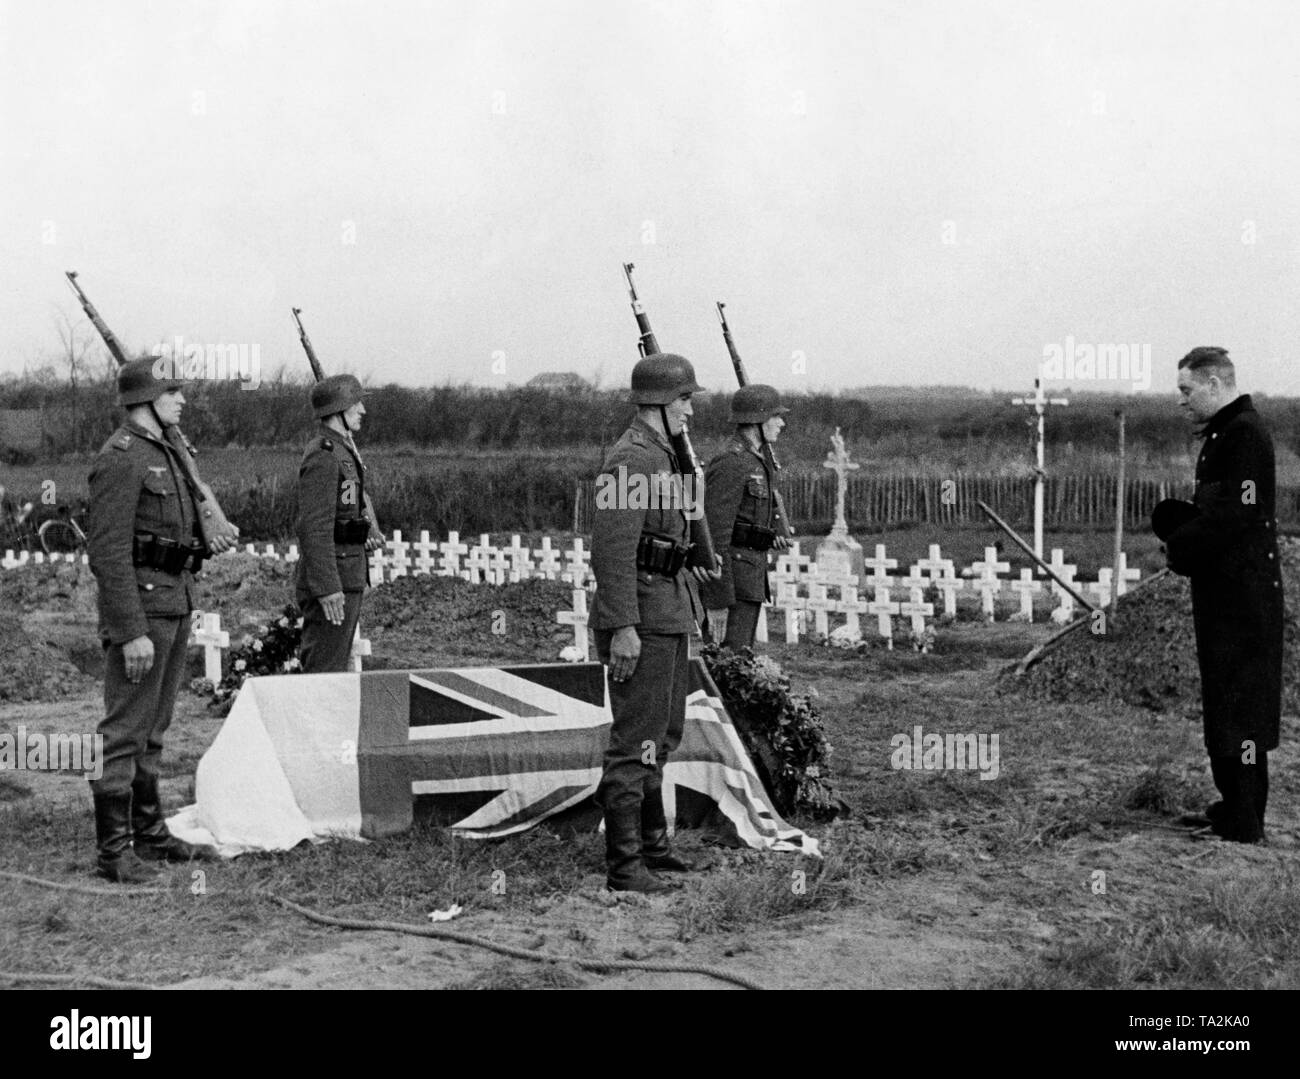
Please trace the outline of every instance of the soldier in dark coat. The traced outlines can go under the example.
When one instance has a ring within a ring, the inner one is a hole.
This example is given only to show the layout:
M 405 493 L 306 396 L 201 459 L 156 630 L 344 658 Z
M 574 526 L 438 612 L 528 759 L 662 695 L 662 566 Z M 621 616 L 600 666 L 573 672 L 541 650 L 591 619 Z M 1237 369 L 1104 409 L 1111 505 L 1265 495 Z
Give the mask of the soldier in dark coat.
M 101 448 L 90 473 L 88 556 L 98 587 L 99 632 L 105 649 L 105 717 L 97 727 L 102 740 L 103 773 L 90 783 L 95 807 L 99 874 L 117 882 L 136 883 L 153 879 L 156 873 L 145 861 L 182 861 L 213 856 L 210 848 L 196 847 L 170 835 L 163 818 L 158 787 L 160 754 L 184 670 L 192 597 L 192 578 L 206 553 L 220 553 L 233 545 L 228 538 L 213 538 L 211 551 L 205 548 L 198 528 L 199 513 L 189 469 L 179 455 L 187 451 L 165 436 L 165 429 L 178 423 L 185 402 L 180 381 L 157 378 L 152 359 L 125 363 L 118 375 L 119 401 L 129 410 L 126 421 Z
M 1204 443 L 1197 461 L 1194 506 L 1165 538 L 1170 569 L 1190 577 L 1203 704 L 1204 736 L 1215 784 L 1223 799 L 1209 808 L 1206 819 L 1218 836 L 1243 843 L 1262 840 L 1268 784 L 1267 753 L 1279 746 L 1284 604 L 1276 531 L 1274 450 L 1270 434 L 1248 395 L 1237 394 L 1233 364 L 1224 349 L 1202 346 L 1179 361 L 1178 384 L 1183 410 L 1199 425 Z
M 608 885 L 611 889 L 658 893 L 672 887 L 650 871 L 687 871 L 693 867 L 671 852 L 661 792 L 664 763 L 679 744 L 684 728 L 689 659 L 688 642 L 700 614 L 691 578 L 706 579 L 707 569 L 687 569 L 690 530 L 687 512 L 703 512 L 694 495 L 683 490 L 670 440 L 691 416 L 691 394 L 700 391 L 690 362 L 673 354 L 651 354 L 637 364 L 632 375 L 632 399 L 638 406 L 637 418 L 609 452 L 598 480 L 592 540 L 592 566 L 597 582 L 592 620 L 599 658 L 608 668 L 612 729 L 596 799 L 604 810 Z
M 763 603 L 771 599 L 768 577 L 769 550 L 788 548 L 788 527 L 778 508 L 775 472 L 763 447 L 777 442 L 789 409 L 781 404 L 778 392 L 768 385 L 752 384 L 739 388 L 731 400 L 731 421 L 738 426 L 734 437 L 707 466 L 705 482 L 705 510 L 715 546 L 723 564 L 719 580 L 706 582 L 701 588 L 711 640 L 734 649 L 752 646 Z
M 369 582 L 367 553 L 384 542 L 365 491 L 367 472 L 351 435 L 359 430 L 366 411 L 361 384 L 353 375 L 334 375 L 314 384 L 309 397 L 315 416 L 322 421 L 317 435 L 308 443 L 300 466 L 296 528 L 300 556 L 296 574 L 296 600 L 304 615 L 300 660 L 304 674 L 348 671 L 352 645 L 359 620 L 362 597 Z

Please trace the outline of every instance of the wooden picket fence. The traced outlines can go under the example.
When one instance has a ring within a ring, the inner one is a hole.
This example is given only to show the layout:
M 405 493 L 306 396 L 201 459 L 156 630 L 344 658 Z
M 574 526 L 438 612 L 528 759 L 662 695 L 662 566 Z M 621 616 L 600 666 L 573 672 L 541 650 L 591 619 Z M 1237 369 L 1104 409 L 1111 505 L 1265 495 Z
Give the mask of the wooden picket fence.
M 976 502 L 981 500 L 997 509 L 1000 515 L 1012 523 L 1027 524 L 1033 520 L 1034 477 L 971 475 L 872 474 L 864 468 L 847 479 L 846 512 L 851 528 L 878 528 L 924 524 L 951 525 L 987 523 Z M 1086 473 L 1049 476 L 1046 484 L 1044 514 L 1048 529 L 1069 529 L 1113 526 L 1115 515 L 1117 477 L 1112 474 Z M 835 519 L 837 478 L 829 471 L 785 471 L 779 482 L 792 523 L 798 532 L 822 531 Z M 1129 478 L 1124 493 L 1126 528 L 1148 525 L 1152 509 L 1164 498 L 1191 498 L 1194 484 Z M 574 532 L 590 533 L 593 519 L 595 480 L 577 481 Z M 1278 487 L 1277 516 L 1282 527 L 1300 525 L 1300 487 Z

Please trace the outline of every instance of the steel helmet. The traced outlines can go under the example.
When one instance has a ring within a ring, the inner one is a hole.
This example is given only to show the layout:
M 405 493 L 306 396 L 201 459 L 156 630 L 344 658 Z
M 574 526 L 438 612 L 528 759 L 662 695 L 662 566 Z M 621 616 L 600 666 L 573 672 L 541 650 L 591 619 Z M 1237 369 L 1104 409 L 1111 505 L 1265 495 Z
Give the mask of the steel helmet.
M 130 361 L 120 367 L 117 376 L 118 400 L 123 407 L 155 402 L 161 395 L 183 388 L 183 381 L 175 376 L 176 368 L 170 359 L 161 357 L 156 359 L 146 357 Z
M 682 356 L 675 354 L 655 353 L 642 358 L 633 369 L 631 381 L 632 401 L 639 405 L 667 405 L 684 393 L 704 392 L 704 388 L 696 383 L 693 365 Z
M 343 412 L 363 399 L 366 393 L 358 379 L 349 373 L 329 376 L 316 383 L 310 390 L 310 401 L 314 416 L 320 418 Z
M 737 424 L 751 424 L 762 423 L 776 415 L 784 415 L 791 410 L 787 407 L 782 405 L 778 391 L 773 387 L 762 384 L 751 384 L 742 387 L 733 394 L 731 401 L 731 422 Z

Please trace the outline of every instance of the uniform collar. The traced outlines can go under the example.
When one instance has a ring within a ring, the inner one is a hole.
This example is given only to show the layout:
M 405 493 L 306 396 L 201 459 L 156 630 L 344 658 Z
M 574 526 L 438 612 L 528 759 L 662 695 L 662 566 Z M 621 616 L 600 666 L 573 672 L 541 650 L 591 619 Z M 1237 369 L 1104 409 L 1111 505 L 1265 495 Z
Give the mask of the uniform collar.
M 738 432 L 732 436 L 730 445 L 744 451 L 748 452 L 756 457 L 761 461 L 763 458 L 762 450 L 754 448 L 743 435 Z
M 322 421 L 320 425 L 320 432 L 321 437 L 341 442 L 360 463 L 360 455 L 349 431 L 342 434 Z
M 1231 402 L 1223 407 L 1208 420 L 1198 433 L 1201 438 L 1206 438 L 1221 431 L 1230 421 L 1245 412 L 1254 411 L 1252 402 L 1249 394 L 1241 394 Z
M 646 435 L 657 445 L 667 453 L 672 454 L 673 450 L 668 440 L 656 429 L 648 424 L 639 415 L 634 418 L 632 426 Z
M 163 435 L 157 435 L 133 419 L 127 418 L 123 424 L 124 428 L 136 436 L 169 450 L 173 449 L 165 435 L 165 429 Z

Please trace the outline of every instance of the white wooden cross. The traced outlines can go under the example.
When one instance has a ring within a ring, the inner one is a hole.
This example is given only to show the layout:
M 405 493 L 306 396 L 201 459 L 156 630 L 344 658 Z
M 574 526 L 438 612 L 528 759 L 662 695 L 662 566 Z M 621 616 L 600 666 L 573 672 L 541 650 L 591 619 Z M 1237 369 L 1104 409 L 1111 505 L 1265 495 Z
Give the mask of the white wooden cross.
M 815 632 L 823 638 L 829 638 L 829 612 L 837 610 L 839 602 L 829 597 L 826 585 L 819 581 L 809 584 L 809 596 L 805 604 L 805 609 L 813 612 Z
M 511 570 L 511 561 L 507 549 L 494 547 L 488 565 L 491 583 L 500 586 L 506 584 L 510 578 Z
M 536 553 L 538 573 L 547 580 L 553 580 L 557 578 L 560 572 L 560 553 L 552 548 L 550 536 L 543 536 L 541 547 Z
M 371 655 L 371 642 L 361 636 L 360 626 L 358 622 L 350 654 L 353 672 L 362 672 L 362 658 Z
M 394 530 L 392 537 L 387 543 L 387 547 L 392 551 L 392 564 L 390 579 L 407 576 L 411 561 L 408 552 L 411 546 L 409 542 L 403 541 L 400 530 Z
M 775 606 L 784 611 L 786 642 L 792 644 L 798 641 L 808 602 L 806 598 L 798 596 L 794 583 L 786 583 L 778 590 Z
M 984 552 L 984 561 L 971 563 L 971 568 L 980 574 L 973 583 L 974 588 L 980 593 L 982 611 L 988 621 L 993 621 L 995 616 L 994 598 L 1002 590 L 1003 582 L 998 575 L 1000 571 L 1010 571 L 1010 563 L 998 561 L 996 548 L 988 545 Z
M 195 643 L 202 646 L 204 650 L 204 676 L 214 687 L 220 684 L 222 677 L 222 650 L 229 647 L 229 633 L 221 629 L 219 612 L 206 613 L 195 609 L 191 614 L 191 629 Z
M 1053 610 L 1051 616 L 1053 622 L 1064 624 L 1073 619 L 1076 600 L 1074 596 L 1053 579 L 1050 585 L 1050 590 L 1058 598 L 1058 604 Z M 1051 552 L 1050 569 L 1066 583 L 1073 585 L 1077 568 L 1077 564 L 1067 564 L 1064 560 L 1063 548 L 1053 548 Z
M 3 560 L 0 560 L 0 567 L 7 569 L 17 568 L 21 563 L 14 555 L 13 549 L 6 549 Z
M 246 553 L 255 557 L 257 556 L 256 546 L 252 543 L 246 543 Z
M 900 604 L 891 600 L 889 587 L 879 583 L 875 588 L 875 599 L 867 605 L 868 613 L 875 615 L 877 619 L 877 627 L 879 635 L 886 640 L 890 649 L 893 647 L 892 642 L 893 631 L 892 624 L 892 616 L 900 613 Z
M 799 542 L 794 542 L 789 549 L 778 557 L 777 564 L 777 576 L 784 576 L 796 584 L 806 581 L 815 574 L 815 564 L 812 558 L 801 554 Z
M 434 573 L 437 568 L 436 554 L 437 550 L 437 544 L 431 540 L 428 530 L 421 530 L 419 539 L 413 546 L 417 553 L 414 561 L 415 575 L 429 575 Z
M 274 545 L 268 543 L 265 548 L 263 555 L 264 558 L 279 559 L 279 556 L 276 551 Z
M 285 563 L 293 563 L 299 560 L 300 555 L 296 544 L 290 544 L 288 551 L 284 558 Z
M 385 582 L 386 555 L 382 546 L 370 553 L 370 584 L 377 585 Z
M 929 557 L 918 561 L 913 568 L 926 573 L 932 581 L 936 581 L 941 577 L 950 577 L 955 575 L 954 564 L 952 560 L 942 558 L 939 544 L 930 544 L 929 549 Z
M 589 661 L 590 655 L 587 629 L 589 618 L 587 603 L 587 593 L 582 587 L 573 588 L 572 598 L 573 610 L 557 612 L 557 622 L 574 627 L 575 645 L 580 653 L 583 662 Z
M 942 597 L 945 618 L 956 619 L 956 608 L 957 592 L 964 590 L 967 585 L 967 580 L 951 575 L 939 576 L 934 581 L 934 585 L 939 591 Z
M 1113 569 L 1103 566 L 1098 573 L 1098 580 L 1087 585 L 1086 590 L 1097 597 L 1097 606 L 1104 607 L 1109 605 L 1114 585 L 1113 578 Z
M 1033 596 L 1041 592 L 1043 587 L 1042 582 L 1035 580 L 1033 570 L 1029 568 L 1022 568 L 1019 580 L 1013 581 L 1008 584 L 1008 588 L 1013 591 L 1019 593 L 1020 605 L 1015 619 L 1033 623 Z
M 889 575 L 888 571 L 898 567 L 898 560 L 886 557 L 886 548 L 884 544 L 876 544 L 875 549 L 875 558 L 864 559 L 864 566 L 872 570 L 863 586 L 871 589 L 890 588 L 893 582 Z
M 590 553 L 584 549 L 584 543 L 581 537 L 576 537 L 567 555 L 565 571 L 560 578 L 564 580 L 569 580 L 577 587 L 583 587 L 590 568 Z
M 481 534 L 479 543 L 470 550 L 461 576 L 472 583 L 486 583 L 492 551 L 489 534 Z
M 1129 568 L 1127 564 L 1127 552 L 1121 551 L 1118 557 L 1118 565 L 1115 569 L 1114 577 L 1116 596 L 1123 596 L 1128 592 L 1128 582 L 1137 583 L 1141 577 L 1141 571 L 1137 568 Z
M 846 615 L 846 635 L 853 640 L 861 640 L 861 632 L 860 615 L 868 612 L 869 605 L 859 597 L 856 578 L 851 578 L 852 583 L 844 583 L 840 584 L 841 592 L 841 598 L 835 610 Z
M 453 577 L 461 576 L 460 558 L 469 552 L 469 546 L 461 542 L 457 531 L 449 531 L 447 540 L 438 545 L 441 555 L 441 569 L 438 575 Z
M 923 601 L 923 589 L 919 587 L 909 586 L 909 601 L 899 604 L 899 613 L 910 618 L 912 632 L 915 637 L 920 638 L 925 634 L 926 627 L 925 618 L 933 615 L 934 609 L 932 603 Z
M 510 581 L 516 582 L 530 578 L 532 574 L 532 558 L 530 549 L 522 545 L 520 535 L 514 534 L 511 538 L 511 545 L 506 550 L 509 555 L 511 567 L 510 574 Z
M 770 604 L 765 603 L 760 605 L 755 626 L 755 643 L 767 643 L 769 639 L 767 620 L 767 616 Z

